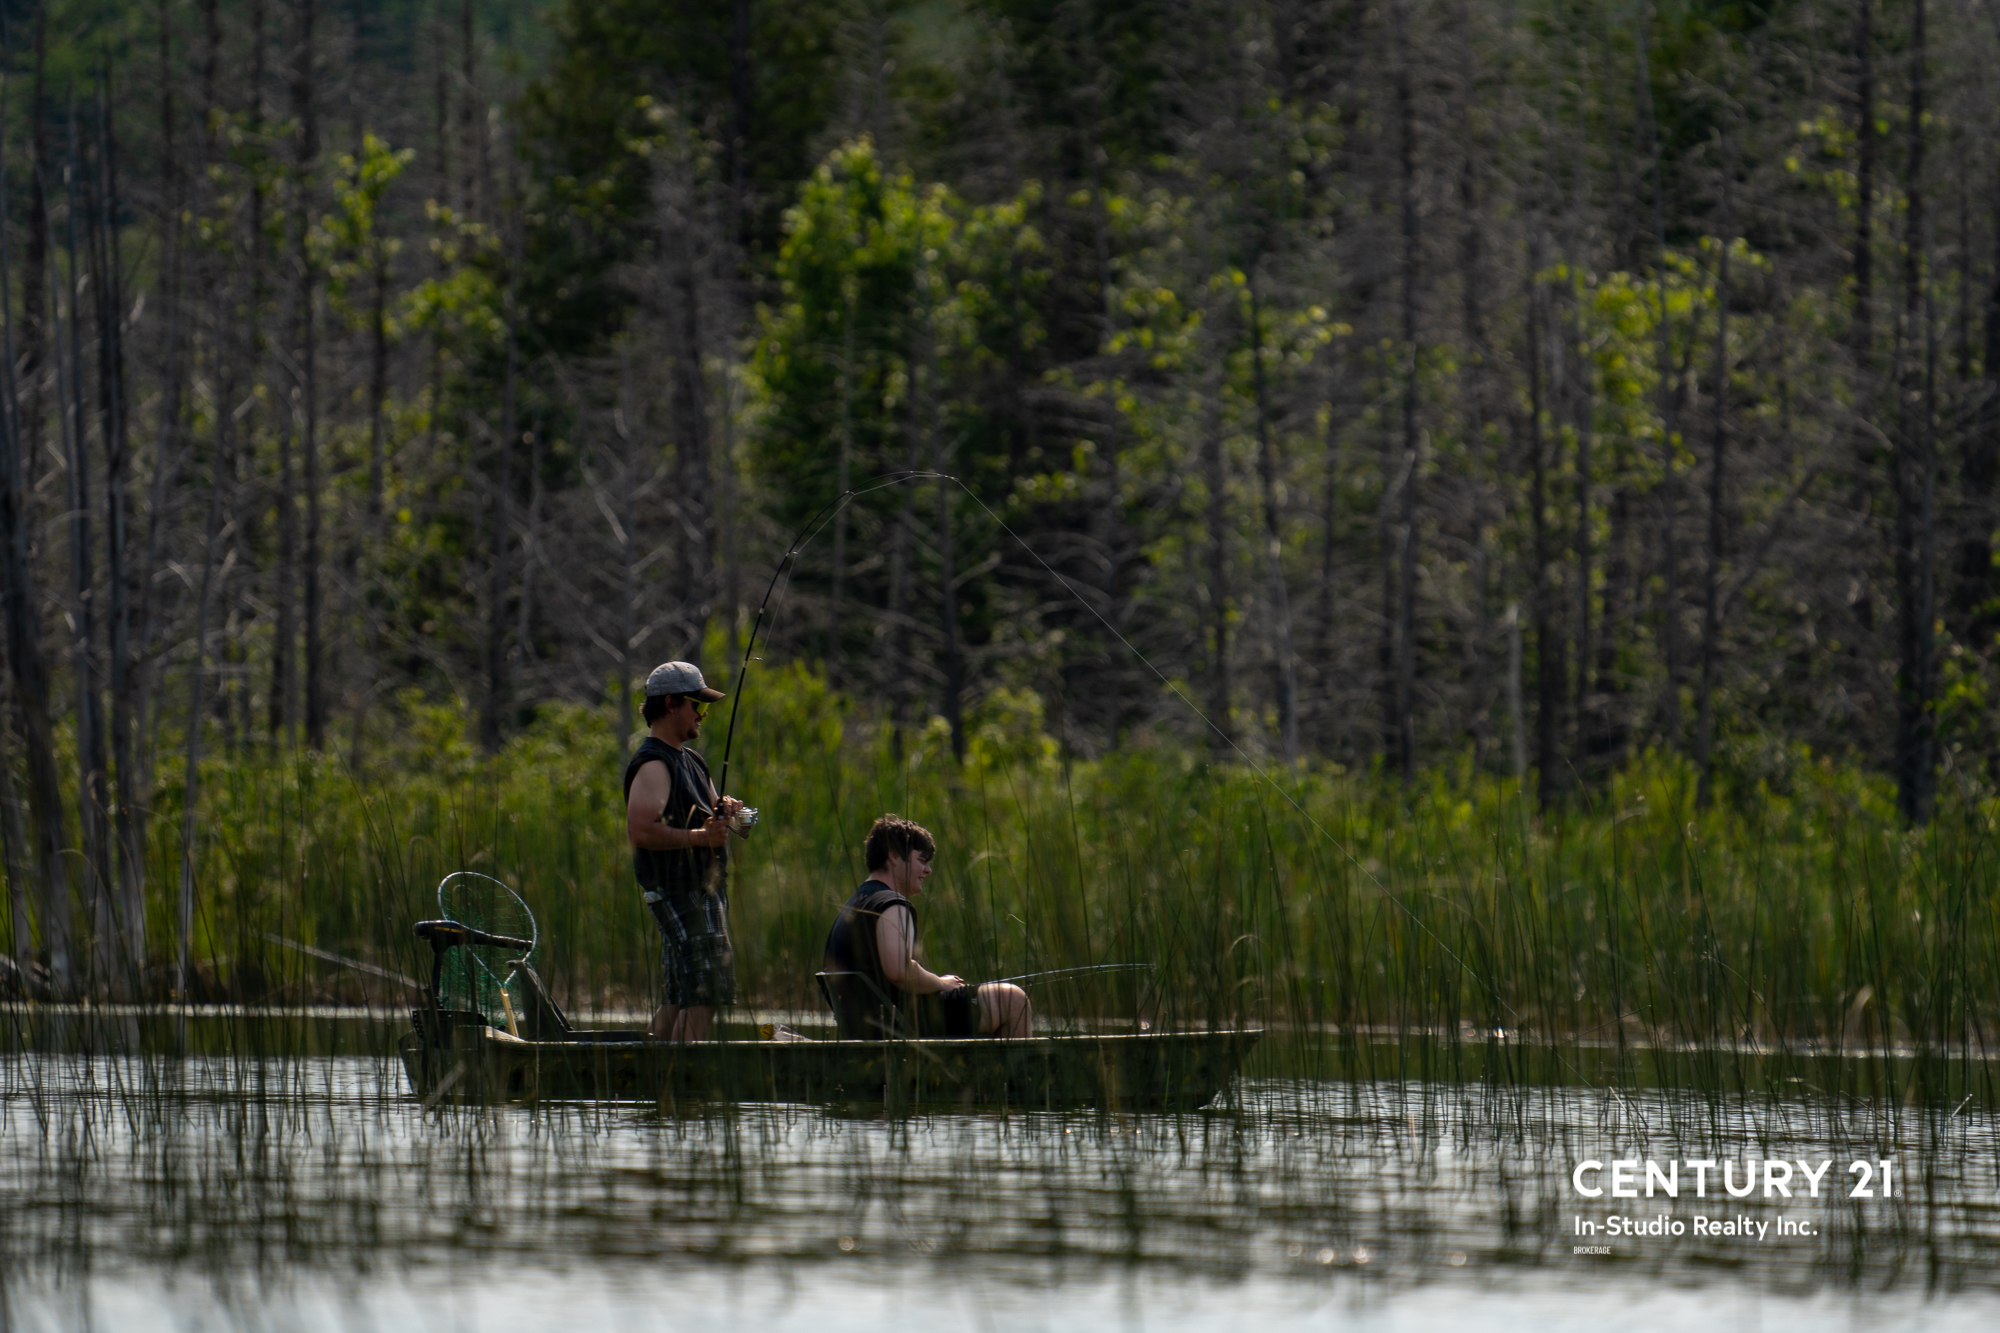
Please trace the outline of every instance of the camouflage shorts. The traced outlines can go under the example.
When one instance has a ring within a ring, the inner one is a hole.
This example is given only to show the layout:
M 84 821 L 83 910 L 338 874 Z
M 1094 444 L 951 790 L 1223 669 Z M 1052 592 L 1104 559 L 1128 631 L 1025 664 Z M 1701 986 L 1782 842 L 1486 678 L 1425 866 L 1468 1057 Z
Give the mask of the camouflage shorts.
M 678 1008 L 726 1006 L 734 1001 L 733 951 L 727 933 L 727 901 L 723 896 L 703 891 L 678 893 L 646 890 L 645 898 L 663 939 L 662 960 L 665 987 L 664 1002 Z

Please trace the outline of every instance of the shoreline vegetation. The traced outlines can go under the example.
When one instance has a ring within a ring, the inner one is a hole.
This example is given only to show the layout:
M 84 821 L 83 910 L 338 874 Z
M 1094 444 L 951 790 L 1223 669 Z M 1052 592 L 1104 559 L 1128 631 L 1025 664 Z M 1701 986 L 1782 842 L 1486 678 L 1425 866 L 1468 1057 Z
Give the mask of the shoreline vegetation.
M 998 694 L 969 722 L 966 760 L 954 762 L 942 719 L 896 734 L 799 666 L 759 671 L 746 696 L 732 786 L 765 813 L 754 840 L 737 846 L 730 912 L 744 1006 L 807 1011 L 825 925 L 862 873 L 858 838 L 874 815 L 893 809 L 940 834 L 938 891 L 926 896 L 927 954 L 966 975 L 1003 976 L 1100 963 L 1152 962 L 1155 971 L 1079 978 L 1044 988 L 1037 1006 L 1060 1021 L 1143 1014 L 1162 1024 L 1417 1032 L 1638 1047 L 1900 1049 L 1982 1056 L 2000 1008 L 2000 928 L 1993 891 L 1993 801 L 1946 798 L 1929 826 L 1906 829 L 1888 779 L 1803 751 L 1719 787 L 1720 799 L 1697 811 L 1694 768 L 1669 754 L 1638 758 L 1595 795 L 1543 811 L 1517 785 L 1457 763 L 1411 782 L 1314 763 L 1257 773 L 1172 743 L 1140 739 L 1094 759 L 1064 754 L 1032 694 Z M 563 1004 L 580 1010 L 645 1009 L 657 972 L 657 940 L 639 905 L 619 824 L 616 708 L 551 707 L 492 757 L 477 748 L 471 715 L 405 698 L 396 735 L 357 773 L 327 754 L 282 759 L 261 748 L 207 759 L 193 857 L 197 889 L 190 1001 L 267 1005 L 398 1000 L 399 986 L 292 947 L 300 944 L 409 978 L 429 974 L 410 924 L 436 912 L 435 885 L 450 870 L 483 870 L 519 889 L 542 923 L 537 966 Z M 170 941 L 181 847 L 159 836 L 146 886 L 149 940 Z M 102 997 L 170 998 L 172 959 L 154 959 L 137 980 L 96 978 Z M 177 787 L 163 782 L 156 827 L 181 827 Z M 718 760 L 722 727 L 701 742 Z

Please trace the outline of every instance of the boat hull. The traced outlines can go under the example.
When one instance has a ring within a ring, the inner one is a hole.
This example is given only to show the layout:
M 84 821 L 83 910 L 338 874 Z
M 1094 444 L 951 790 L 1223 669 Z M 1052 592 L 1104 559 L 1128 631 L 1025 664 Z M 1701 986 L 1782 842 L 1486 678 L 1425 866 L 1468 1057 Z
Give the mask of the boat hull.
M 721 1041 L 684 1044 L 650 1040 L 623 1033 L 576 1033 L 570 1041 L 523 1041 L 492 1027 L 467 1024 L 448 1029 L 437 1042 L 414 1030 L 404 1037 L 399 1051 L 415 1094 L 426 1101 L 614 1100 L 660 1103 L 787 1102 L 881 1106 L 1046 1109 L 1089 1106 L 1120 1110 L 1192 1110 L 1208 1104 L 1226 1089 L 1261 1030 L 916 1041 Z

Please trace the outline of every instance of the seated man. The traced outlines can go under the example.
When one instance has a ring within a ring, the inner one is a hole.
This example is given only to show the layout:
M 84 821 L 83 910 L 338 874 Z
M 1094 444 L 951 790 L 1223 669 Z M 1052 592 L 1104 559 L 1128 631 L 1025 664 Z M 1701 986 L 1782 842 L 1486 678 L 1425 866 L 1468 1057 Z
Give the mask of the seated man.
M 935 975 L 917 961 L 918 941 L 914 903 L 931 871 L 936 844 L 927 829 L 897 816 L 885 815 L 872 825 L 864 847 L 869 876 L 844 905 L 826 940 L 824 965 L 842 1038 L 876 1040 L 886 1037 L 968 1037 L 981 1034 L 1026 1038 L 1031 1030 L 1031 1006 L 1023 989 L 1008 983 L 969 984 L 956 975 Z

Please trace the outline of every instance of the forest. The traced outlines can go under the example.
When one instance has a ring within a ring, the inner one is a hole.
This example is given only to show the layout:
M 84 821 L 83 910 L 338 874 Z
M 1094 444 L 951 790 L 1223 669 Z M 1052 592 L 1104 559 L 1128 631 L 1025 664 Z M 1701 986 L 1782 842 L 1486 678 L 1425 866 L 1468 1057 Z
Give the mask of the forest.
M 452 725 L 489 756 L 583 708 L 608 744 L 634 734 L 639 684 L 655 662 L 692 657 L 727 690 L 754 625 L 761 659 L 809 673 L 890 756 L 1018 743 L 1088 760 L 1145 750 L 1413 788 L 1441 771 L 1516 782 L 1543 812 L 1592 807 L 1633 764 L 1683 764 L 1695 807 L 1754 800 L 1829 761 L 1888 783 L 1902 826 L 1992 798 L 1999 773 L 2000 91 L 2000 7 L 1987 0 L 1508 0 L 378 0 L 9 0 L 0 11 L 0 600 L 5 609 L 0 798 L 11 958 L 62 992 L 190 968 L 210 789 L 303 757 L 361 776 L 409 761 L 412 733 Z

